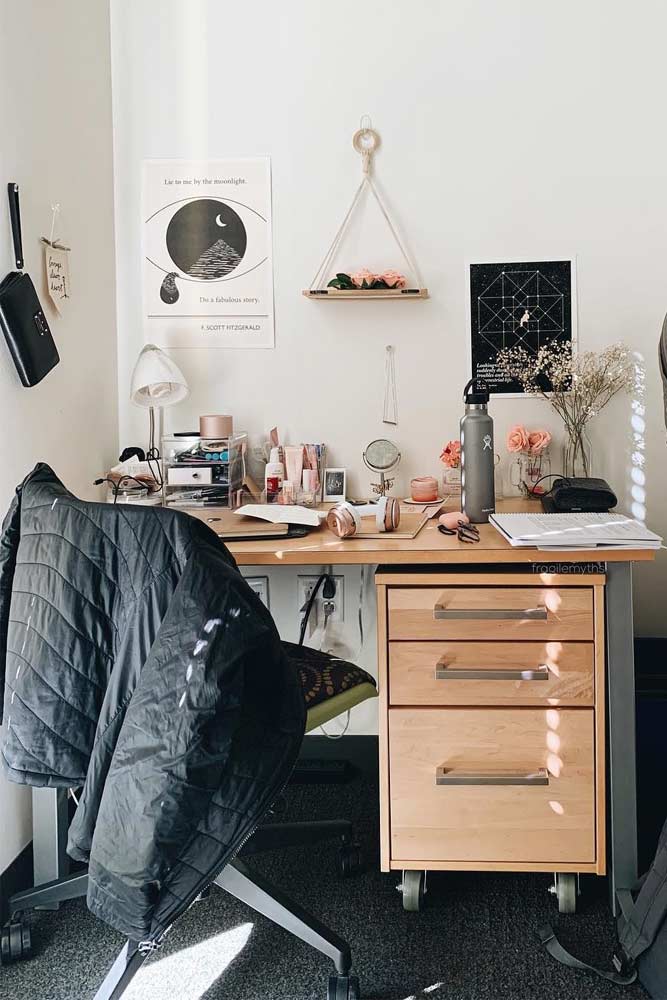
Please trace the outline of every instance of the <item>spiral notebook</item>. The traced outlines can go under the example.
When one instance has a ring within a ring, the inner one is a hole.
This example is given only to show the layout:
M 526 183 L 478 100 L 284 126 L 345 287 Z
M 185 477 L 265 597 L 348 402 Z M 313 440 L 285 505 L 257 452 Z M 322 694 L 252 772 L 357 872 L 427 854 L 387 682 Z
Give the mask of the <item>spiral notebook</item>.
M 589 513 L 534 514 L 530 513 L 498 513 L 490 515 L 489 521 L 513 547 L 536 547 L 543 550 L 556 549 L 601 548 L 606 549 L 659 549 L 663 539 L 637 520 L 621 514 Z

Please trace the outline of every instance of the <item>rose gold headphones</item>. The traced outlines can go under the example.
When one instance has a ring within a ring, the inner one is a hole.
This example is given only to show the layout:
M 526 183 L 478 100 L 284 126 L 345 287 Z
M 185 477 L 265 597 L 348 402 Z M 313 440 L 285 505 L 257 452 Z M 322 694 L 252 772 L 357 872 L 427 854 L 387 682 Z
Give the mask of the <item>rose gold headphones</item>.
M 398 501 L 395 497 L 383 496 L 377 502 L 356 506 L 346 501 L 341 503 L 330 509 L 327 515 L 327 525 L 333 533 L 342 539 L 353 537 L 360 530 L 362 517 L 374 515 L 377 532 L 392 532 L 398 528 L 400 521 L 400 510 Z

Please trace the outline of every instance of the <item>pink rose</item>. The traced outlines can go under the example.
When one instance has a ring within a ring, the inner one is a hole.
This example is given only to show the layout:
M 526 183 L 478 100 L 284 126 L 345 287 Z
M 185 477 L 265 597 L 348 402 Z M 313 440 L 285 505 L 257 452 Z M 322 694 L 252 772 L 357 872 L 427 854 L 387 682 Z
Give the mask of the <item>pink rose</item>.
M 534 455 L 539 455 L 550 443 L 552 439 L 550 432 L 543 430 L 534 430 L 529 433 L 528 438 L 529 452 Z
M 378 279 L 381 279 L 385 281 L 389 288 L 396 288 L 398 289 L 406 287 L 406 277 L 395 269 L 388 269 L 377 275 Z
M 508 431 L 506 443 L 508 452 L 512 453 L 516 453 L 528 450 L 529 444 L 528 434 L 525 428 L 521 425 L 515 425 Z
M 459 440 L 451 440 L 446 444 L 441 453 L 440 459 L 447 468 L 458 468 L 460 464 L 461 452 L 461 445 Z
M 363 268 L 351 275 L 351 280 L 357 287 L 361 288 L 364 282 L 364 280 L 369 287 L 375 279 L 375 275 L 367 269 Z

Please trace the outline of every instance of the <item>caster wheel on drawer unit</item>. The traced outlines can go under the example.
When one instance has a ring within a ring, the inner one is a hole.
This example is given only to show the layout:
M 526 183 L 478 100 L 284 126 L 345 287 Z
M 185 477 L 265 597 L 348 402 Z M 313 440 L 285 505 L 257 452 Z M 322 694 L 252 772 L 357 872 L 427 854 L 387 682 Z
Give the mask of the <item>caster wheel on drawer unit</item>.
M 577 902 L 579 893 L 578 878 L 577 874 L 565 873 L 556 873 L 554 883 L 550 891 L 557 896 L 558 906 L 559 912 L 563 914 L 574 914 L 577 910 Z
M 360 1000 L 359 983 L 357 976 L 344 976 L 335 974 L 330 976 L 328 985 L 327 1000 Z
M 0 929 L 0 953 L 1 959 L 0 964 L 5 965 L 30 957 L 32 953 L 31 931 L 29 925 L 19 920 L 12 920 Z
M 352 877 L 364 871 L 364 861 L 361 847 L 358 843 L 354 843 L 345 844 L 339 849 L 337 863 L 338 874 L 342 878 L 347 878 Z
M 398 887 L 402 895 L 402 899 L 403 909 L 408 912 L 420 912 L 424 907 L 426 888 L 426 872 L 422 870 L 403 870 L 402 882 Z

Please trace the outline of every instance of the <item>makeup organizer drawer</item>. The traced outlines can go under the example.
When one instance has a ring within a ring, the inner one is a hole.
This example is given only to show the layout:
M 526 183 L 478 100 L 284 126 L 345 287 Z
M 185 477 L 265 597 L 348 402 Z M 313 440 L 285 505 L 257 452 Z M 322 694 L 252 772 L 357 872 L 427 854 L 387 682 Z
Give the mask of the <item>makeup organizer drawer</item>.
M 545 642 L 421 641 L 390 641 L 388 648 L 389 701 L 392 706 L 464 706 L 468 705 L 511 706 L 594 706 L 594 644 L 590 642 L 564 642 L 549 640 Z
M 378 569 L 377 583 L 380 699 L 379 740 L 380 752 L 381 870 L 402 870 L 405 908 L 420 909 L 427 870 L 499 870 L 555 872 L 572 887 L 575 873 L 606 873 L 605 800 L 604 572 L 583 575 L 551 574 L 543 580 L 524 568 L 500 570 L 482 565 L 441 572 L 416 567 Z
M 423 862 L 428 867 L 435 861 L 553 865 L 565 862 L 587 864 L 595 862 L 594 712 L 562 709 L 392 709 L 389 713 L 391 846 L 392 858 Z
M 515 640 L 520 639 L 593 640 L 593 600 L 591 587 L 463 587 L 399 587 L 388 590 L 389 639 L 404 639 Z

